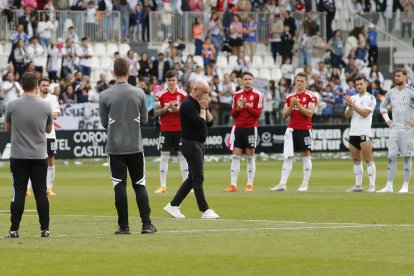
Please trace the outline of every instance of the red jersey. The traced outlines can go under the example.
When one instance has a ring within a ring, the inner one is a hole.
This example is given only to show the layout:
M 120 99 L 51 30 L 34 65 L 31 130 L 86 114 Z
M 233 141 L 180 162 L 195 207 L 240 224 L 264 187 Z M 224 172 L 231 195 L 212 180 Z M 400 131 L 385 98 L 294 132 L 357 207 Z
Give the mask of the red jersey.
M 299 130 L 305 130 L 312 129 L 312 117 L 307 117 L 303 115 L 299 108 L 295 107 L 291 110 L 290 116 L 291 118 L 289 122 L 288 127 Z M 306 89 L 304 93 L 299 94 L 295 92 L 288 95 L 284 103 L 289 107 L 291 106 L 290 103 L 293 97 L 299 98 L 300 104 L 306 108 L 308 108 L 309 104 L 312 103 L 316 106 L 317 100 L 316 96 L 311 92 Z
M 232 117 L 234 117 L 235 121 L 234 123 L 236 127 L 245 128 L 257 127 L 258 125 L 259 118 L 262 112 L 264 100 L 262 93 L 253 88 L 247 91 L 244 89 L 236 92 L 233 98 L 232 110 L 231 113 Z M 238 111 L 236 110 L 237 106 L 237 100 L 240 98 L 245 98 L 247 103 L 246 107 L 241 109 Z
M 176 102 L 179 106 L 187 95 L 185 91 L 177 87 L 173 94 L 167 88 L 163 90 L 156 95 L 156 102 L 164 109 L 165 105 L 171 102 Z M 160 131 L 181 131 L 181 127 L 179 113 L 174 113 L 167 110 L 164 114 L 160 116 Z

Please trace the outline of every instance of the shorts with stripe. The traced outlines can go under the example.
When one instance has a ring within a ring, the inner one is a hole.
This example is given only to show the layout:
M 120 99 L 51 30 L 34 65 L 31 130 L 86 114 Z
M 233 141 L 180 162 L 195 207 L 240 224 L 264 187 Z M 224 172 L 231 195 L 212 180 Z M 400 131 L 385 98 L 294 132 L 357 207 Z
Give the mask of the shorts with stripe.
M 359 150 L 361 150 L 361 146 L 360 145 L 362 142 L 371 141 L 371 138 L 369 136 L 365 135 L 362 135 L 358 136 L 350 136 L 349 139 L 349 144 L 350 144 Z

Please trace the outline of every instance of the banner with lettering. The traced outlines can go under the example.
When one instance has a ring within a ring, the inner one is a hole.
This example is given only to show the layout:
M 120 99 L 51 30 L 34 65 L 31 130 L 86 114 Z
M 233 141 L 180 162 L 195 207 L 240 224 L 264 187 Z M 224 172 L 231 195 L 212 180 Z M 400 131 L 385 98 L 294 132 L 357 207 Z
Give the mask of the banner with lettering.
M 54 125 L 56 130 L 82 130 L 103 129 L 100 122 L 99 111 L 99 103 L 82 103 L 80 104 L 65 104 L 60 107 L 61 112 L 59 116 Z

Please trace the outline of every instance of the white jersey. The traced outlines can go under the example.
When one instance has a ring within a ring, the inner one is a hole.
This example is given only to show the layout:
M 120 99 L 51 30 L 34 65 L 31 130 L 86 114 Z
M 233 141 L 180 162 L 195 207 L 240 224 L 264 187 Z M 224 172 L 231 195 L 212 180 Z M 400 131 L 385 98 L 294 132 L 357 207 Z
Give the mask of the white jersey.
M 48 95 L 47 93 L 47 97 L 43 98 L 40 95 L 40 99 L 41 99 L 49 103 L 51 107 L 52 111 L 52 113 L 60 113 L 60 108 L 57 96 L 49 93 Z M 56 135 L 54 126 L 52 123 L 52 130 L 50 133 L 46 133 L 46 138 L 49 139 L 56 139 Z
M 354 110 L 352 112 L 351 118 L 351 122 L 349 134 L 351 136 L 359 136 L 364 135 L 372 137 L 372 133 L 371 129 L 373 112 L 376 105 L 376 99 L 372 94 L 366 93 L 362 96 L 358 94 L 351 96 L 352 101 L 361 109 L 371 110 L 367 117 L 364 117 Z
M 387 107 L 391 104 L 392 109 L 393 131 L 402 130 L 406 129 L 406 122 L 410 120 L 414 120 L 414 87 L 406 86 L 404 90 L 400 90 L 396 87 L 391 89 L 387 92 L 383 101 L 380 106 L 381 113 L 388 112 Z

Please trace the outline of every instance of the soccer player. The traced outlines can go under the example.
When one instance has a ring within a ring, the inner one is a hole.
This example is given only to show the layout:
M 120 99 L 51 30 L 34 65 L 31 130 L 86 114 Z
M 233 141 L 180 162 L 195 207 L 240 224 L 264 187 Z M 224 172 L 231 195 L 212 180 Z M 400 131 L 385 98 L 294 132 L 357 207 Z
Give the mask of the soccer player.
M 139 88 L 131 86 L 127 81 L 129 76 L 129 66 L 127 60 L 123 58 L 117 58 L 114 62 L 114 72 L 116 79 L 116 84 L 101 93 L 99 99 L 99 110 L 101 123 L 104 128 L 108 130 L 106 149 L 108 155 L 112 182 L 114 187 L 115 197 L 115 204 L 118 215 L 118 228 L 114 234 L 130 234 L 128 213 L 127 186 L 127 172 L 128 170 L 135 194 L 136 202 L 139 210 L 142 223 L 141 234 L 149 234 L 157 232 L 157 229 L 152 225 L 150 217 L 150 208 L 148 195 L 146 187 L 145 168 L 145 163 L 143 149 L 143 144 L 141 134 L 141 124 L 146 124 L 148 120 L 148 116 L 144 91 Z
M 6 131 L 11 132 L 11 149 L 10 166 L 12 178 L 13 192 L 12 202 L 10 206 L 11 218 L 11 225 L 9 233 L 4 237 L 9 238 L 19 238 L 19 227 L 24 210 L 25 200 L 25 196 L 28 180 L 32 180 L 41 231 L 41 237 L 49 237 L 49 204 L 46 192 L 47 159 L 47 146 L 45 133 L 51 133 L 53 121 L 51 108 L 49 104 L 36 97 L 38 89 L 37 77 L 31 73 L 26 73 L 21 76 L 22 87 L 24 91 L 23 96 L 9 103 L 6 110 L 5 127 Z
M 188 178 L 188 165 L 185 159 L 179 150 L 179 144 L 181 137 L 181 127 L 179 113 L 181 103 L 187 95 L 186 92 L 178 87 L 177 72 L 173 70 L 169 70 L 166 74 L 166 78 L 167 88 L 160 92 L 156 97 L 156 101 L 154 109 L 154 114 L 156 117 L 160 117 L 160 125 L 159 148 L 161 157 L 160 160 L 159 169 L 161 186 L 154 193 L 163 193 L 167 192 L 166 183 L 168 171 L 168 163 L 171 151 L 177 152 L 178 154 L 181 173 L 183 181 Z
M 414 127 L 414 89 L 407 85 L 407 73 L 403 68 L 399 68 L 394 71 L 394 82 L 396 86 L 388 91 L 385 95 L 385 99 L 380 106 L 380 111 L 387 125 L 391 128 L 388 146 L 388 160 L 387 183 L 385 187 L 377 192 L 393 192 L 393 181 L 396 171 L 398 154 L 404 156 L 404 181 L 399 193 L 407 193 L 412 170 L 412 156 L 414 153 Z M 392 121 L 388 115 L 388 106 L 390 105 L 392 109 Z
M 247 184 L 244 191 L 251 192 L 253 189 L 253 183 L 256 169 L 255 158 L 255 150 L 257 139 L 257 131 L 258 121 L 263 109 L 264 100 L 261 92 L 252 87 L 253 81 L 253 75 L 249 72 L 244 72 L 242 75 L 244 89 L 235 93 L 232 106 L 231 114 L 235 121 L 229 140 L 229 149 L 232 150 L 231 173 L 231 183 L 229 187 L 223 191 L 228 192 L 237 192 L 237 180 L 239 175 L 241 155 L 246 148 L 247 160 Z
M 285 101 L 285 106 L 282 114 L 284 119 L 291 117 L 285 134 L 283 156 L 284 154 L 284 161 L 281 175 L 281 179 L 279 184 L 270 189 L 272 191 L 287 191 L 286 184 L 292 169 L 294 153 L 299 152 L 303 155 L 303 180 L 298 190 L 298 191 L 303 192 L 308 191 L 308 184 L 312 169 L 311 152 L 311 140 L 312 118 L 317 101 L 317 97 L 306 89 L 307 81 L 307 74 L 302 72 L 301 72 L 296 75 L 295 80 L 296 91 L 288 95 Z
M 373 111 L 374 111 L 376 103 L 375 97 L 366 91 L 367 86 L 365 78 L 361 76 L 357 76 L 355 79 L 355 83 L 358 94 L 351 96 L 345 95 L 344 98 L 347 107 L 344 114 L 346 119 L 351 118 L 351 121 L 349 135 L 349 148 L 354 164 L 354 172 L 356 183 L 353 187 L 347 190 L 347 192 L 362 192 L 363 190 L 362 184 L 363 170 L 363 166 L 361 162 L 361 152 L 362 152 L 366 163 L 369 180 L 369 185 L 368 192 L 375 192 L 376 167 L 372 155 L 372 143 L 371 139 L 372 135 L 371 128 Z

